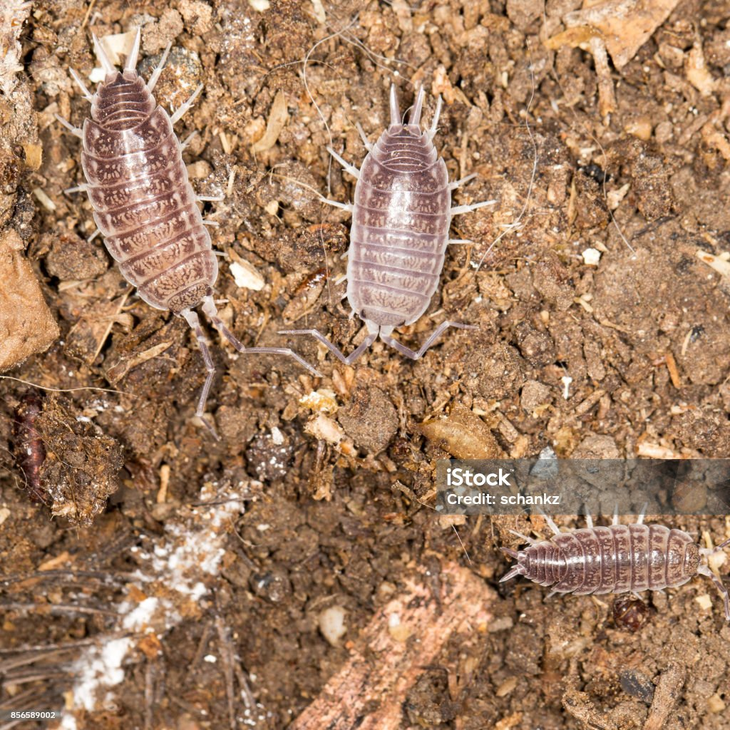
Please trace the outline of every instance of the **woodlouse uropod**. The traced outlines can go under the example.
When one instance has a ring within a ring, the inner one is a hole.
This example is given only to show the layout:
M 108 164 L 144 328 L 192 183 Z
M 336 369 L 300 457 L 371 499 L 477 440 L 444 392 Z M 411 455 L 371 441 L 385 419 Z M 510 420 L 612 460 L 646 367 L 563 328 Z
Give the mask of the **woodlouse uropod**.
M 87 183 L 65 192 L 86 191 L 90 198 L 98 233 L 102 232 L 108 253 L 116 260 L 125 279 L 136 288 L 140 297 L 151 306 L 184 317 L 194 332 L 206 365 L 207 374 L 195 415 L 202 417 L 214 375 L 215 367 L 195 308 L 199 306 L 215 327 L 239 352 L 289 355 L 316 375 L 315 370 L 291 349 L 274 347 L 245 348 L 219 318 L 212 294 L 218 271 L 217 259 L 197 201 L 221 199 L 196 195 L 189 181 L 182 154 L 188 140 L 180 144 L 172 127 L 191 106 L 203 87 L 199 85 L 188 100 L 171 116 L 157 104 L 152 94 L 170 50 L 169 44 L 147 84 L 136 72 L 141 36 L 138 28 L 132 49 L 121 72 L 110 61 L 98 39 L 93 35 L 95 50 L 105 72 L 105 78 L 93 96 L 73 68 L 70 73 L 91 105 L 91 115 L 79 129 L 57 115 L 59 121 L 82 140 L 82 165 Z
M 373 146 L 357 125 L 368 153 L 359 171 L 329 147 L 330 154 L 357 180 L 353 205 L 330 200 L 325 202 L 353 213 L 347 269 L 347 298 L 352 309 L 366 324 L 368 334 L 359 346 L 348 356 L 316 329 L 284 330 L 280 334 L 312 335 L 344 363 L 350 365 L 379 337 L 403 355 L 418 360 L 448 327 L 474 328 L 470 325 L 446 321 L 437 327 L 418 351 L 411 350 L 393 338 L 392 333 L 396 327 L 412 324 L 424 314 L 437 288 L 449 243 L 469 243 L 461 240 L 448 240 L 452 216 L 469 212 L 496 202 L 489 201 L 451 207 L 451 192 L 477 175 L 472 174 L 450 184 L 444 159 L 439 156 L 433 143 L 437 128 L 442 103 L 440 96 L 430 128 L 421 130 L 420 121 L 425 92 L 420 88 L 407 123 L 402 121 L 395 85 L 390 89 L 390 125 Z
M 518 561 L 500 581 L 506 581 L 520 574 L 539 585 L 552 587 L 551 595 L 558 593 L 573 593 L 579 595 L 653 591 L 682 586 L 698 574 L 710 577 L 723 595 L 726 620 L 730 621 L 730 593 L 719 577 L 714 574 L 707 563 L 707 557 L 721 550 L 730 543 L 729 539 L 713 549 L 699 547 L 687 532 L 657 524 L 643 524 L 643 513 L 634 524 L 627 525 L 619 524 L 616 513 L 611 525 L 594 527 L 591 517 L 587 515 L 587 527 L 563 533 L 549 516 L 543 515 L 554 534 L 550 540 L 537 540 L 513 531 L 516 535 L 529 544 L 528 548 L 518 551 L 502 547 L 503 552 Z

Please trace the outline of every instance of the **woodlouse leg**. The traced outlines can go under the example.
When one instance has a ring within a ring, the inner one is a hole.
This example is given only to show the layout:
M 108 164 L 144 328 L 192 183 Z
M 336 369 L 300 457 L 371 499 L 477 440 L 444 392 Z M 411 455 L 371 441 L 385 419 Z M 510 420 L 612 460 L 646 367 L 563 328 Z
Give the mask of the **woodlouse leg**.
M 328 146 L 326 149 L 335 159 L 343 168 L 344 170 L 357 179 L 359 179 L 360 175 L 359 169 L 349 163 L 330 147 Z
M 87 87 L 79 74 L 74 69 L 70 68 L 69 71 L 76 84 L 78 85 L 86 99 L 91 102 L 93 100 L 93 96 Z
M 586 524 L 589 529 L 593 529 L 594 525 L 592 517 L 590 513 L 586 512 Z
M 417 352 L 408 348 L 396 340 L 391 336 L 385 335 L 381 332 L 381 339 L 387 344 L 392 347 L 401 354 L 411 359 L 416 360 L 420 359 L 425 353 L 435 342 L 440 335 L 448 328 L 453 327 L 463 329 L 478 329 L 478 327 L 450 321 L 446 321 L 437 327 Z
M 192 107 L 197 97 L 201 92 L 204 87 L 202 83 L 197 86 L 195 90 L 185 103 L 184 102 L 176 112 L 171 116 L 170 120 L 173 125 Z
M 320 201 L 330 205 L 347 211 L 351 213 L 353 212 L 354 208 L 353 204 L 349 203 L 349 204 L 342 203 L 338 201 L 331 200 L 323 197 L 319 197 Z
M 199 398 L 196 410 L 196 415 L 217 440 L 220 439 L 212 425 L 208 423 L 204 417 L 206 403 L 213 380 L 216 369 L 208 346 L 208 342 L 202 329 L 197 313 L 188 309 L 184 309 L 181 313 L 188 323 L 194 333 L 208 373 Z
M 93 234 L 87 239 L 87 242 L 92 242 L 97 236 L 101 234 L 101 230 L 97 228 Z
M 59 122 L 71 132 L 71 133 L 82 139 L 83 135 L 82 129 L 74 126 L 67 120 L 59 115 L 55 113 L 55 119 Z
M 635 524 L 643 524 L 647 509 L 648 505 L 648 503 L 644 503 L 644 504 L 637 518 L 637 523 Z
M 291 357 L 312 374 L 317 377 L 322 377 L 320 373 L 297 353 L 290 348 L 276 347 L 245 347 L 228 329 L 225 324 L 218 315 L 217 309 L 212 297 L 208 296 L 203 299 L 202 310 L 210 320 L 213 325 L 225 339 L 227 339 L 235 349 L 243 354 L 272 354 L 283 355 Z
M 162 56 L 160 61 L 154 70 L 147 84 L 147 90 L 151 93 L 155 87 L 165 65 L 168 56 L 172 46 L 172 43 L 168 43 Z
M 360 123 L 361 122 L 357 122 L 356 127 L 360 135 L 364 145 L 367 151 L 370 152 L 373 148 L 373 144 L 369 140 Z
M 465 184 L 469 181 L 477 177 L 477 173 L 473 173 L 453 182 L 449 183 L 449 190 L 453 191 L 458 188 Z
M 452 207 L 450 211 L 451 216 L 459 215 L 471 212 L 478 209 L 486 206 L 495 204 L 498 201 L 494 200 L 481 201 L 482 202 L 465 205 L 460 206 Z
M 189 146 L 191 139 L 198 134 L 198 130 L 194 130 L 194 131 L 190 133 L 180 145 L 180 151 L 182 152 Z
M 225 200 L 225 196 L 221 195 L 217 196 L 202 196 L 196 195 L 196 200 L 203 202 L 219 202 Z
M 437 104 L 435 112 L 429 129 L 427 133 L 430 139 L 433 140 L 437 132 L 437 128 L 442 108 L 442 99 L 440 95 L 437 100 Z
M 307 329 L 303 330 L 287 330 L 279 331 L 279 334 L 286 334 L 298 336 L 303 335 L 309 335 L 315 337 L 319 342 L 325 346 L 342 362 L 347 365 L 351 365 L 355 361 L 362 355 L 364 351 L 370 347 L 377 338 L 378 333 L 370 333 L 363 341 L 349 356 L 345 356 L 341 350 L 322 334 L 319 330 L 313 329 Z
M 511 529 L 508 530 L 508 531 L 530 545 L 539 543 L 539 541 L 531 537 L 524 534 Z
M 724 602 L 725 616 L 727 621 L 730 621 L 730 592 L 721 579 L 711 571 L 709 567 L 705 565 L 700 565 L 698 568 L 698 573 L 708 577 L 714 582 L 721 593 L 723 597 Z
M 86 192 L 88 186 L 85 184 L 82 185 L 73 187 L 63 190 L 64 194 L 71 194 L 79 192 Z
M 541 507 L 537 507 L 536 511 L 543 517 L 550 528 L 555 535 L 560 535 L 561 531 L 560 529 L 553 520 Z

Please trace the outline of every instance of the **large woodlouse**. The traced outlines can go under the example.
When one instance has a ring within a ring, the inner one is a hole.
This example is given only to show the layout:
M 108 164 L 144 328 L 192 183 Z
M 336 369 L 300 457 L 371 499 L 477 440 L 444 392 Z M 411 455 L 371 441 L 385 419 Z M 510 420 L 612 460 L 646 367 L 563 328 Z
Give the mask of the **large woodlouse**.
M 655 524 L 644 524 L 642 514 L 636 524 L 624 525 L 618 523 L 618 516 L 614 515 L 612 525 L 594 527 L 592 519 L 587 515 L 587 527 L 563 533 L 549 516 L 544 516 L 555 535 L 549 540 L 537 540 L 514 532 L 530 546 L 520 551 L 502 548 L 504 552 L 518 561 L 500 581 L 506 581 L 520 574 L 539 585 L 552 587 L 552 593 L 597 594 L 637 592 L 682 586 L 698 574 L 710 577 L 723 595 L 726 619 L 730 622 L 730 593 L 723 583 L 709 568 L 707 557 L 730 544 L 730 539 L 713 549 L 700 548 L 686 532 Z
M 217 259 L 196 201 L 220 199 L 195 196 L 181 155 L 186 143 L 180 144 L 172 127 L 192 105 L 202 88 L 201 83 L 186 102 L 171 116 L 156 103 L 152 93 L 164 66 L 170 47 L 166 50 L 146 85 L 136 72 L 141 33 L 138 28 L 132 50 L 121 73 L 111 63 L 98 39 L 93 37 L 95 49 L 106 75 L 93 96 L 76 71 L 70 72 L 91 105 L 91 115 L 79 129 L 60 117 L 59 121 L 82 140 L 82 165 L 87 183 L 66 192 L 82 190 L 88 193 L 94 212 L 94 218 L 109 253 L 116 260 L 125 279 L 136 287 L 141 298 L 151 306 L 184 317 L 195 333 L 208 373 L 199 399 L 196 415 L 202 418 L 215 369 L 195 307 L 199 306 L 218 330 L 239 352 L 289 355 L 312 372 L 318 374 L 303 359 L 289 348 L 267 347 L 245 348 L 219 318 L 212 294 L 218 271 Z
M 451 208 L 451 192 L 477 175 L 473 174 L 450 184 L 446 166 L 433 144 L 441 109 L 440 97 L 430 128 L 421 130 L 420 121 L 425 93 L 421 86 L 406 125 L 402 121 L 395 84 L 390 91 L 390 125 L 373 146 L 358 126 L 368 153 L 359 171 L 331 149 L 327 149 L 347 172 L 357 179 L 353 204 L 324 201 L 352 213 L 351 244 L 348 254 L 347 279 L 347 298 L 354 314 L 358 314 L 367 326 L 368 334 L 361 344 L 348 356 L 316 329 L 284 330 L 282 334 L 313 335 L 344 363 L 351 364 L 379 337 L 403 355 L 415 360 L 420 358 L 433 344 L 443 331 L 450 327 L 471 328 L 471 326 L 447 321 L 438 326 L 418 351 L 411 350 L 393 338 L 392 333 L 396 327 L 412 324 L 424 314 L 438 285 L 448 243 L 466 243 L 460 240 L 448 240 L 452 216 L 469 212 L 496 202 L 487 201 Z

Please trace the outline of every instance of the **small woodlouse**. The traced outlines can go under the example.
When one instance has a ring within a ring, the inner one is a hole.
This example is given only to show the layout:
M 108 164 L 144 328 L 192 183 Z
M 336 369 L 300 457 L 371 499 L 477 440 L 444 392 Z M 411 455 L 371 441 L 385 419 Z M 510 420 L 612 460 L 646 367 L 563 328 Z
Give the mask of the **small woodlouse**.
M 46 451 L 36 423 L 38 418 L 42 411 L 43 403 L 42 397 L 32 391 L 25 394 L 20 398 L 20 402 L 14 413 L 13 436 L 13 453 L 16 463 L 24 478 L 24 486 L 32 501 L 48 504 L 48 496 L 41 483 L 41 468 L 46 458 Z
M 368 334 L 361 344 L 348 356 L 316 329 L 284 330 L 280 334 L 312 335 L 344 363 L 351 365 L 378 337 L 405 356 L 417 361 L 448 327 L 474 328 L 468 325 L 447 321 L 438 326 L 418 351 L 411 350 L 393 338 L 392 333 L 396 327 L 412 324 L 424 314 L 437 288 L 449 243 L 470 243 L 462 240 L 449 240 L 451 217 L 495 203 L 491 201 L 451 207 L 451 192 L 477 175 L 472 174 L 450 184 L 444 160 L 439 157 L 433 142 L 436 133 L 442 103 L 440 96 L 430 128 L 421 130 L 420 121 L 425 93 L 421 86 L 407 123 L 402 121 L 395 84 L 390 90 L 390 127 L 383 132 L 375 145 L 370 143 L 359 124 L 358 128 L 368 153 L 359 171 L 329 147 L 330 154 L 357 180 L 353 205 L 329 200 L 324 201 L 352 213 L 351 244 L 348 252 L 347 279 L 347 298 L 352 309 L 366 324 Z
M 636 524 L 620 525 L 616 514 L 611 525 L 594 527 L 592 519 L 587 515 L 587 527 L 563 533 L 549 516 L 544 516 L 555 535 L 549 540 L 537 540 L 514 532 L 530 546 L 519 551 L 503 548 L 503 552 L 519 561 L 500 581 L 506 581 L 520 574 L 539 585 L 552 587 L 551 595 L 558 593 L 572 593 L 580 595 L 637 592 L 682 586 L 699 573 L 711 578 L 723 595 L 726 619 L 730 622 L 730 593 L 723 583 L 709 568 L 706 558 L 730 544 L 730 539 L 713 549 L 698 547 L 688 533 L 661 525 L 644 523 L 642 514 Z
M 98 39 L 93 36 L 96 53 L 107 76 L 92 95 L 78 74 L 71 70 L 74 79 L 91 105 L 91 115 L 79 129 L 57 115 L 59 121 L 82 140 L 82 165 L 87 183 L 66 192 L 84 191 L 88 193 L 98 230 L 104 235 L 104 243 L 126 280 L 137 288 L 139 296 L 151 306 L 184 317 L 194 332 L 206 365 L 207 377 L 199 399 L 196 415 L 202 418 L 215 369 L 195 307 L 199 306 L 219 332 L 240 352 L 289 355 L 316 375 L 316 370 L 289 348 L 267 347 L 245 348 L 219 318 L 212 294 L 218 271 L 217 259 L 197 201 L 221 199 L 197 196 L 191 186 L 182 156 L 187 141 L 181 144 L 174 133 L 173 126 L 191 106 L 203 87 L 199 85 L 188 100 L 171 116 L 157 104 L 152 94 L 170 50 L 169 44 L 147 84 L 138 75 L 136 69 L 140 46 L 140 32 L 138 28 L 132 50 L 121 72 L 110 61 Z

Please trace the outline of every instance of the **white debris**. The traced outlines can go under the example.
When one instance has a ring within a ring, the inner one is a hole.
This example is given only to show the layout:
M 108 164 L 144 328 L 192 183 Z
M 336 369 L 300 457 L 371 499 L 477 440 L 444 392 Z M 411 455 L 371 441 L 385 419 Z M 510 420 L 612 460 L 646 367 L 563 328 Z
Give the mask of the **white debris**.
M 263 12 L 269 9 L 270 5 L 270 0 L 249 0 L 249 4 L 254 10 L 259 12 Z
M 305 432 L 320 440 L 336 445 L 346 438 L 344 430 L 334 421 L 321 413 L 306 423 Z
M 216 494 L 212 484 L 206 484 L 200 492 L 200 501 L 212 503 L 191 510 L 177 522 L 168 523 L 164 535 L 146 549 L 133 551 L 142 566 L 135 573 L 136 582 L 129 586 L 130 592 L 138 592 L 146 597 L 139 602 L 126 598 L 113 607 L 122 618 L 118 629 L 138 633 L 146 632 L 162 635 L 182 621 L 181 604 L 190 603 L 193 609 L 208 589 L 202 579 L 205 575 L 218 576 L 225 547 L 229 522 L 242 512 L 242 502 L 237 494 Z M 123 660 L 136 645 L 135 636 L 105 641 L 102 636 L 97 644 L 86 649 L 74 666 L 74 675 L 78 678 L 71 691 L 72 701 L 70 711 L 65 711 L 60 730 L 77 730 L 73 710 L 95 711 L 100 688 L 118 685 L 124 678 Z M 164 586 L 164 594 L 160 596 L 149 595 L 160 585 Z
M 583 261 L 586 265 L 593 266 L 597 266 L 600 261 L 601 257 L 601 252 L 595 248 L 589 247 L 582 252 Z
M 123 627 L 128 630 L 133 631 L 140 631 L 149 625 L 159 606 L 160 600 L 154 597 L 149 597 L 140 602 L 137 607 L 131 610 L 124 611 Z M 128 607 L 127 603 L 120 605 L 120 613 L 123 609 Z
M 568 400 L 570 396 L 570 386 L 573 381 L 572 377 L 566 375 L 561 378 L 564 387 L 563 394 L 563 399 Z
M 240 288 L 244 288 L 259 292 L 265 285 L 265 281 L 262 275 L 250 264 L 244 260 L 235 261 L 230 264 L 230 270 L 236 284 Z
M 348 630 L 345 624 L 346 610 L 340 606 L 333 606 L 323 610 L 318 617 L 318 626 L 320 631 L 327 642 L 333 646 L 339 646 L 341 639 Z
M 299 401 L 299 405 L 310 409 L 313 411 L 330 414 L 338 411 L 338 406 L 336 393 L 332 390 L 327 388 L 322 388 L 316 391 L 312 391 L 302 397 Z
M 285 440 L 284 435 L 278 427 L 272 427 L 271 431 L 271 435 L 272 441 L 275 445 L 279 446 L 284 444 Z
M 72 690 L 74 706 L 89 711 L 95 710 L 97 689 L 116 685 L 122 682 L 124 678 L 123 661 L 132 644 L 132 638 L 112 639 L 102 646 L 91 646 L 74 665 L 73 672 L 77 680 Z

